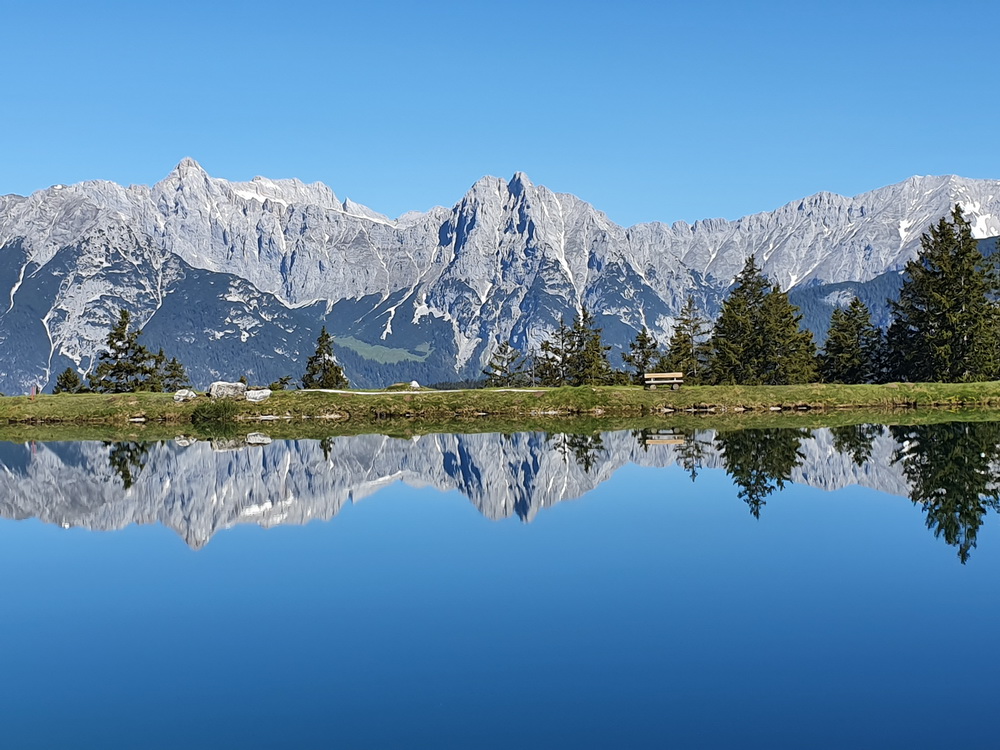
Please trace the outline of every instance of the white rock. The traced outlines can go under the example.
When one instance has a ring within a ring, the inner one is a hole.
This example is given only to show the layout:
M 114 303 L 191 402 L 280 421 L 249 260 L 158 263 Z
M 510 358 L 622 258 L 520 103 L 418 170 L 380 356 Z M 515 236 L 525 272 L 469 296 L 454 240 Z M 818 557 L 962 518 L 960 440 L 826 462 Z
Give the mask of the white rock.
M 244 398 L 247 388 L 246 384 L 239 382 L 233 382 L 217 381 L 212 383 L 209 390 L 209 394 L 211 398 L 235 398 L 240 399 Z
M 185 402 L 197 398 L 197 393 L 188 389 L 181 389 L 174 394 L 173 399 L 176 402 Z
M 252 446 L 267 445 L 271 444 L 272 440 L 268 435 L 256 432 L 255 433 L 251 433 L 246 436 L 246 444 Z
M 409 385 L 411 389 L 417 390 L 421 387 L 420 386 L 419 382 L 415 380 L 412 380 Z
M 254 389 L 245 391 L 245 396 L 247 401 L 257 403 L 265 401 L 271 396 L 271 389 Z

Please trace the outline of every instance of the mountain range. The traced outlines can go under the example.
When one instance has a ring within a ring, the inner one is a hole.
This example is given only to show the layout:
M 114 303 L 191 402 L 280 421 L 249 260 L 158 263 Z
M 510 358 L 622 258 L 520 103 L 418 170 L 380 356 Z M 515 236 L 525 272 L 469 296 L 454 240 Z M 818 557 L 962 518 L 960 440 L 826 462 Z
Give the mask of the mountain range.
M 89 371 L 122 307 L 144 328 L 144 343 L 184 362 L 195 385 L 247 375 L 256 384 L 301 372 L 322 325 L 334 334 L 337 355 L 354 385 L 371 386 L 415 379 L 425 383 L 477 377 L 498 342 L 509 341 L 522 350 L 538 345 L 563 318 L 571 319 L 583 304 L 596 313 L 607 342 L 621 350 L 643 324 L 664 341 L 689 294 L 711 319 L 749 254 L 808 312 L 806 322 L 821 333 L 834 306 L 867 294 L 884 319 L 883 290 L 898 286 L 899 270 L 918 251 L 920 234 L 959 202 L 972 222 L 977 239 L 1000 236 L 1000 181 L 946 177 L 917 177 L 851 198 L 825 192 L 741 219 L 619 226 L 581 199 L 536 185 L 520 172 L 508 181 L 484 176 L 455 206 L 389 218 L 350 200 L 341 200 L 325 185 L 261 178 L 239 183 L 211 177 L 194 160 L 186 159 L 152 187 L 93 181 L 0 199 L 0 392 L 24 393 L 32 386 L 49 386 L 65 367 Z
M 544 433 L 488 434 L 436 434 L 404 439 L 373 435 L 272 442 L 256 434 L 244 440 L 198 441 L 181 437 L 171 442 L 147 443 L 68 442 L 21 444 L 0 442 L 0 519 L 36 519 L 66 527 L 113 530 L 132 524 L 160 523 L 174 530 L 192 547 L 203 547 L 219 531 L 243 523 L 271 526 L 332 519 L 345 505 L 367 498 L 394 482 L 461 493 L 491 521 L 514 517 L 530 523 L 541 510 L 585 495 L 626 465 L 665 467 L 683 464 L 683 447 L 648 443 L 632 432 L 609 432 L 596 436 L 548 435 Z M 874 437 L 869 458 L 859 464 L 848 454 L 837 451 L 831 430 L 815 430 L 802 436 L 789 480 L 830 491 L 857 484 L 905 498 L 910 490 L 901 465 L 893 460 L 900 445 L 884 430 Z M 688 445 L 698 445 L 698 465 L 704 469 L 722 469 L 727 459 L 714 430 L 704 430 L 690 436 Z M 664 500 L 669 499 L 669 486 L 663 486 Z

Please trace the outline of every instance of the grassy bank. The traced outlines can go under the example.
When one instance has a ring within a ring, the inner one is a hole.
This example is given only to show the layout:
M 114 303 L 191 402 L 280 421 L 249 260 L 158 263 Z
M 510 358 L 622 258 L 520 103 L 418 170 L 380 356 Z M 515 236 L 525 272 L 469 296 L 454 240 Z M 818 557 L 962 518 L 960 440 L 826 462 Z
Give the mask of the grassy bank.
M 961 384 L 814 385 L 794 386 L 687 386 L 677 391 L 647 391 L 637 387 L 589 387 L 507 391 L 503 390 L 346 392 L 278 391 L 265 403 L 232 402 L 224 415 L 206 396 L 178 405 L 169 394 L 67 394 L 0 398 L 0 425 L 113 426 L 124 431 L 154 424 L 198 426 L 199 416 L 203 420 L 267 424 L 272 433 L 279 424 L 311 422 L 327 434 L 410 429 L 424 432 L 447 431 L 479 422 L 522 424 L 529 429 L 550 429 L 557 422 L 584 417 L 611 425 L 616 419 L 692 415 L 712 415 L 712 419 L 727 421 L 737 417 L 742 423 L 762 414 L 782 413 L 825 414 L 829 423 L 829 411 L 850 410 L 949 409 L 968 407 L 1000 408 L 1000 382 Z

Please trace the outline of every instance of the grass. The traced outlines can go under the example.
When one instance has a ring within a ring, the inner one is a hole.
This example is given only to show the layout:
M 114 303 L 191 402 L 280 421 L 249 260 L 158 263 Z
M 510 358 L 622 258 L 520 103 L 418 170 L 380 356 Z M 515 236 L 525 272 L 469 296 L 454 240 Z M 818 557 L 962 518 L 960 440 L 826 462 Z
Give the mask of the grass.
M 942 416 L 966 407 L 993 408 L 1000 406 L 1000 382 L 960 384 L 812 385 L 792 386 L 686 386 L 677 391 L 649 391 L 629 386 L 564 388 L 509 391 L 488 389 L 447 392 L 433 390 L 329 393 L 310 391 L 277 391 L 261 405 L 235 400 L 223 405 L 203 397 L 184 403 L 175 403 L 171 394 L 66 394 L 0 398 L 0 426 L 6 425 L 5 432 L 25 433 L 32 424 L 77 428 L 96 426 L 128 434 L 161 425 L 172 437 L 182 425 L 189 431 L 211 432 L 218 423 L 266 424 L 270 434 L 355 434 L 359 433 L 420 434 L 429 432 L 546 430 L 551 431 L 593 431 L 597 429 L 633 429 L 651 423 L 661 427 L 666 417 L 672 425 L 691 420 L 707 420 L 712 428 L 723 429 L 725 424 L 748 426 L 763 422 L 777 427 L 780 420 L 810 426 L 885 420 L 900 410 L 939 410 Z

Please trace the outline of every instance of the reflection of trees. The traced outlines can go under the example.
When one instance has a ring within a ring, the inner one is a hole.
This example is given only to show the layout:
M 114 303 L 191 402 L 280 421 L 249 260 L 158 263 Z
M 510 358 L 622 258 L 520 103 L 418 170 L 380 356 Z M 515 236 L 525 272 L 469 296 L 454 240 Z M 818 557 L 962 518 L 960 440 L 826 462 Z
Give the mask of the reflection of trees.
M 959 559 L 964 564 L 975 546 L 977 534 L 988 509 L 1000 510 L 1000 499 L 994 467 L 1000 457 L 1000 422 L 951 422 L 921 426 L 894 426 L 889 429 L 898 444 L 895 460 L 902 463 L 904 474 L 909 483 L 912 502 L 920 504 L 926 515 L 926 524 L 937 537 L 943 537 L 947 544 L 957 546 Z
M 839 453 L 850 456 L 857 466 L 862 466 L 870 459 L 875 439 L 882 435 L 884 429 L 883 425 L 869 424 L 858 424 L 831 428 L 834 449 Z
M 146 458 L 149 451 L 149 444 L 141 442 L 105 442 L 104 446 L 109 446 L 108 460 L 110 468 L 118 475 L 122 482 L 124 489 L 128 489 L 133 485 L 139 474 L 145 466 Z
M 324 461 L 329 461 L 332 452 L 334 441 L 332 437 L 325 437 L 320 442 L 320 446 L 324 456 Z
M 699 471 L 703 466 L 707 450 L 712 444 L 698 436 L 705 433 L 694 432 L 688 440 L 675 448 L 679 463 L 688 473 L 693 483 L 696 479 Z
M 716 448 L 722 453 L 725 469 L 739 488 L 738 496 L 746 502 L 753 516 L 758 519 L 766 497 L 776 490 L 784 488 L 784 483 L 790 479 L 791 473 L 805 455 L 799 450 L 801 440 L 811 435 L 810 430 L 796 429 L 748 429 L 732 432 L 719 433 L 716 438 Z
M 566 462 L 571 454 L 577 463 L 587 474 L 591 471 L 605 450 L 603 439 L 600 434 L 549 434 L 546 438 L 561 455 Z

